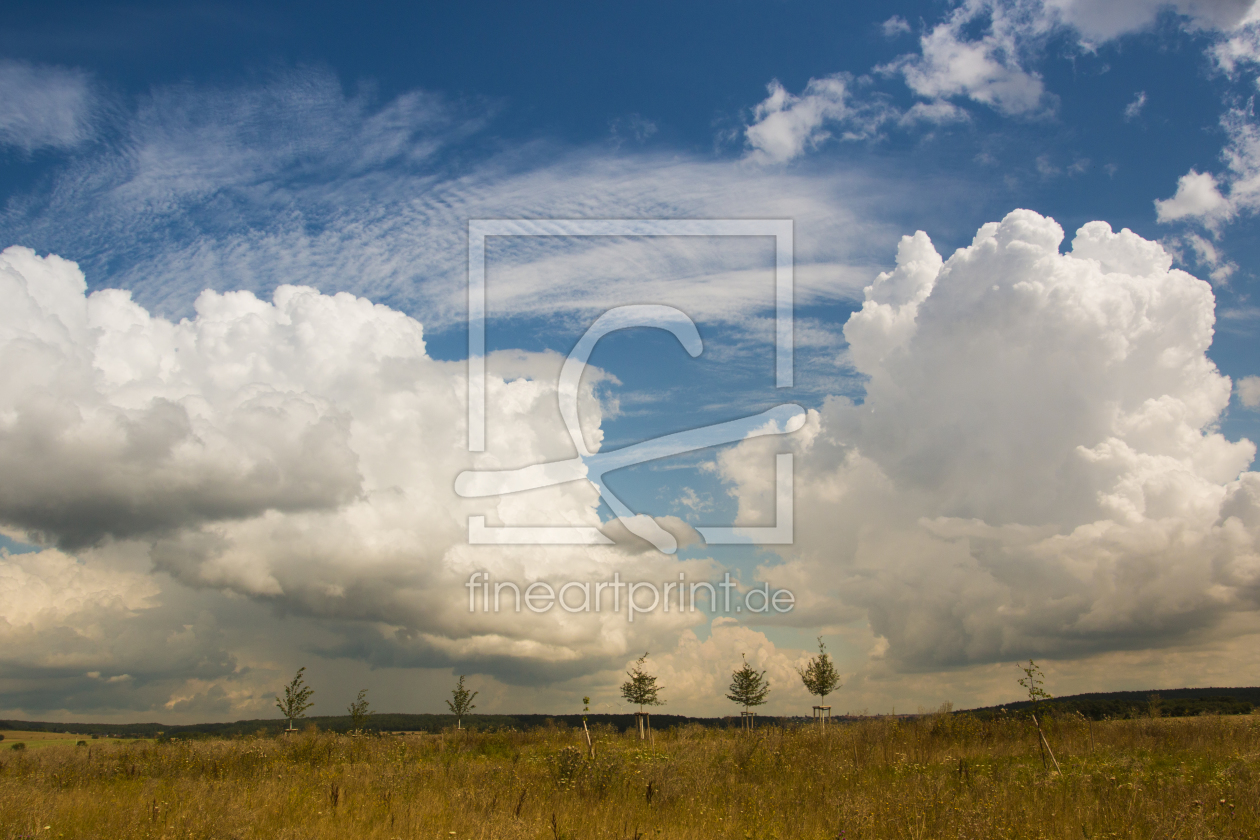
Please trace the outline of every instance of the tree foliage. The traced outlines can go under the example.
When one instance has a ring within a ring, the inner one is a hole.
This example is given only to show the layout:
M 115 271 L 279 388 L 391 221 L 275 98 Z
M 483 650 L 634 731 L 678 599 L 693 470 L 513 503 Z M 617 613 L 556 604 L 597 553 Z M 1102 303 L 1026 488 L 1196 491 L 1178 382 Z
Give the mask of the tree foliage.
M 288 720 L 290 730 L 294 720 L 304 717 L 307 709 L 311 708 L 314 704 L 310 699 L 313 694 L 313 689 L 305 685 L 303 676 L 306 666 L 299 668 L 290 684 L 284 688 L 284 698 L 276 697 L 276 706 Z
M 819 654 L 810 660 L 806 667 L 796 669 L 801 677 L 804 685 L 811 694 L 818 696 L 825 702 L 826 696 L 841 686 L 840 676 L 829 654 L 827 654 L 823 640 L 819 637 Z
M 757 672 L 749 666 L 746 660 L 746 655 L 742 654 L 743 664 L 741 668 L 733 672 L 730 693 L 726 695 L 728 699 L 738 704 L 743 705 L 746 711 L 752 707 L 764 704 L 770 690 L 770 684 L 765 678 L 765 671 Z
M 460 675 L 456 688 L 452 690 L 452 700 L 446 701 L 451 713 L 457 717 L 457 726 L 460 725 L 463 716 L 472 711 L 476 707 L 471 701 L 477 696 L 478 692 L 468 690 L 465 686 L 465 675 Z
M 369 707 L 369 702 L 366 698 L 368 689 L 363 689 L 358 692 L 356 699 L 349 705 L 347 710 L 352 719 L 352 725 L 355 732 L 361 731 L 366 720 L 372 713 Z
M 1018 684 L 1028 692 L 1028 698 L 1030 702 L 1037 703 L 1043 700 L 1052 699 L 1052 695 L 1043 689 L 1044 675 L 1034 661 L 1030 659 L 1027 666 L 1019 665 L 1020 669 L 1024 672 L 1025 676 L 1018 680 Z
M 659 706 L 665 704 L 658 696 L 663 687 L 657 685 L 657 678 L 647 673 L 643 667 L 649 654 L 645 652 L 636 662 L 633 668 L 626 674 L 630 677 L 621 687 L 621 692 L 624 699 L 631 704 L 637 704 L 641 712 L 645 706 Z

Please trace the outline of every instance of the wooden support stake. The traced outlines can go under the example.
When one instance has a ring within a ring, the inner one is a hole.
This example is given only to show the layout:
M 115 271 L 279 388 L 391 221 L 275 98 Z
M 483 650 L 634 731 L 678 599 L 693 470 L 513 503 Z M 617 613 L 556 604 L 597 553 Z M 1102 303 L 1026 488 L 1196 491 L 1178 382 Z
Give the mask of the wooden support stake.
M 1034 713 L 1032 718 L 1037 728 L 1039 735 L 1041 744 L 1044 745 L 1044 749 L 1049 753 L 1051 759 L 1054 764 L 1059 775 L 1062 777 L 1063 773 L 1043 732 Z

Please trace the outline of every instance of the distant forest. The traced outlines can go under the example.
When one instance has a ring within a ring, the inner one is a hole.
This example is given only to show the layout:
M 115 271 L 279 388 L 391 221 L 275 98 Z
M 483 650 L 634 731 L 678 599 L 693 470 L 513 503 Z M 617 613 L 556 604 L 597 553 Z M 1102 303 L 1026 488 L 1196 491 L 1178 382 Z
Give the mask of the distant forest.
M 1036 704 L 1037 708 L 1053 714 L 1079 714 L 1093 720 L 1122 719 L 1157 716 L 1168 717 L 1183 717 L 1207 714 L 1247 714 L 1260 704 L 1260 687 L 1240 688 L 1188 688 L 1152 691 L 1130 691 L 1082 694 L 1050 699 Z M 1008 713 L 1025 713 L 1035 705 L 1027 700 L 995 706 L 969 710 L 964 713 L 987 717 Z
M 1260 704 L 1260 687 L 1238 688 L 1197 688 L 1081 694 L 1045 700 L 1035 705 L 1040 714 L 1079 714 L 1094 720 L 1158 716 L 1181 717 L 1209 714 L 1247 714 Z M 65 732 L 102 737 L 155 738 L 237 737 L 252 735 L 275 735 L 287 727 L 284 718 L 184 725 L 166 725 L 159 723 L 114 724 L 38 722 L 17 720 L 0 721 L 0 729 L 53 732 Z M 529 714 L 508 715 L 470 714 L 463 717 L 464 728 L 481 730 L 528 729 L 551 727 L 581 727 L 582 714 L 551 715 Z M 370 715 L 364 730 L 376 732 L 438 732 L 455 726 L 456 718 L 450 714 L 405 714 L 381 713 Z M 738 727 L 739 717 L 705 718 L 653 713 L 653 727 L 659 730 L 691 723 L 709 727 Z M 326 731 L 347 732 L 354 728 L 350 715 L 334 716 L 311 716 L 298 721 L 299 728 L 314 726 Z M 986 718 L 1006 714 L 1027 714 L 1033 706 L 1028 700 L 995 706 L 953 712 Z M 586 718 L 590 726 L 610 726 L 622 732 L 635 727 L 634 714 L 588 714 Z M 757 716 L 758 725 L 799 725 L 811 719 L 803 717 Z M 832 719 L 841 723 L 854 717 L 838 716 Z
M 203 737 L 235 737 L 253 735 L 274 735 L 285 729 L 289 723 L 284 718 L 184 725 L 165 725 L 158 723 L 117 724 L 53 723 L 11 720 L 0 722 L 0 729 L 73 733 L 106 737 L 173 737 L 178 738 Z M 508 715 L 470 713 L 462 717 L 463 728 L 478 730 L 525 730 L 550 727 L 581 727 L 583 715 L 579 714 L 553 715 L 531 714 Z M 368 732 L 439 732 L 456 726 L 456 717 L 451 714 L 414 714 L 374 713 L 368 717 L 363 729 Z M 739 718 L 698 718 L 665 714 L 651 714 L 652 725 L 657 730 L 687 724 L 722 727 L 739 727 Z M 298 729 L 314 726 L 324 731 L 347 732 L 354 730 L 353 719 L 348 715 L 336 716 L 309 716 L 295 722 Z M 634 714 L 586 714 L 588 726 L 610 726 L 622 732 L 635 727 Z M 803 719 L 758 715 L 758 725 L 798 723 Z

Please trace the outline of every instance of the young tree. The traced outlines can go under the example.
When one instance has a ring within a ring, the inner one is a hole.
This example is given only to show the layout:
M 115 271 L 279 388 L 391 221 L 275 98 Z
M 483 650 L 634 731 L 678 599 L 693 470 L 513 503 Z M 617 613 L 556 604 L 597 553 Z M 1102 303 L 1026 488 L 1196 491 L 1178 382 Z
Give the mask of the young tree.
M 1033 709 L 1037 709 L 1037 704 L 1044 700 L 1052 699 L 1052 695 L 1043 689 L 1044 675 L 1034 661 L 1030 659 L 1027 666 L 1019 665 L 1025 676 L 1017 681 L 1028 693 L 1029 700 L 1033 705 Z M 1044 768 L 1047 751 L 1061 777 L 1062 772 L 1037 718 L 1037 714 L 1033 711 L 1030 715 L 1038 734 L 1038 741 Z
M 650 722 L 647 722 L 645 707 L 664 705 L 664 701 L 659 699 L 659 692 L 663 687 L 656 685 L 656 677 L 647 673 L 644 668 L 644 664 L 649 654 L 645 652 L 635 663 L 632 669 L 626 673 L 631 678 L 621 685 L 622 696 L 628 702 L 639 706 L 638 722 L 640 740 L 645 739 L 644 725 L 646 721 L 650 732 Z
M 361 732 L 366 719 L 373 713 L 369 710 L 369 701 L 366 699 L 367 689 L 361 689 L 355 700 L 348 707 L 348 713 L 352 718 L 353 731 L 357 733 Z
M 589 696 L 582 697 L 583 709 L 582 719 L 584 732 L 588 748 L 588 752 L 589 758 L 594 759 L 595 755 L 593 744 L 587 724 L 587 715 L 589 712 L 589 706 L 590 700 Z
M 465 676 L 460 675 L 456 688 L 452 690 L 453 700 L 446 701 L 451 713 L 457 717 L 457 728 L 462 728 L 462 717 L 476 707 L 472 702 L 479 692 L 471 692 L 464 686 Z
M 758 673 L 749 666 L 746 660 L 746 656 L 742 654 L 743 664 L 741 668 L 733 672 L 730 693 L 725 696 L 730 700 L 744 706 L 745 713 L 753 707 L 765 704 L 770 688 L 769 684 L 765 677 L 765 671 Z
M 805 668 L 798 668 L 797 672 L 801 677 L 804 685 L 811 694 L 821 698 L 821 702 L 825 704 L 826 696 L 841 686 L 840 677 L 829 655 L 826 651 L 821 635 L 818 639 L 819 647 L 819 654 L 811 660 Z
M 1044 675 L 1034 661 L 1030 659 L 1027 666 L 1019 666 L 1026 676 L 1018 680 L 1018 684 L 1028 692 L 1029 701 L 1035 704 L 1043 700 L 1053 699 L 1051 695 L 1041 687 L 1044 683 Z
M 290 684 L 284 688 L 284 700 L 276 696 L 276 705 L 289 722 L 288 731 L 294 731 L 293 721 L 305 717 L 305 712 L 314 705 L 310 698 L 313 694 L 313 689 L 305 685 L 303 676 L 306 666 L 299 668 Z

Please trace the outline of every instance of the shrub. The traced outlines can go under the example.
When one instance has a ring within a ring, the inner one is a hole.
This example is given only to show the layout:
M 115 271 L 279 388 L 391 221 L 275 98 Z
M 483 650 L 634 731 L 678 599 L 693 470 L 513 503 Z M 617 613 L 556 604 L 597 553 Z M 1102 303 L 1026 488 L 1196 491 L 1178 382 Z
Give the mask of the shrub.
M 552 769 L 559 787 L 571 786 L 576 780 L 583 768 L 584 758 L 581 750 L 572 746 L 566 746 L 552 757 Z
M 10 748 L 11 750 L 18 751 L 23 751 L 27 748 L 24 742 L 15 742 Z

